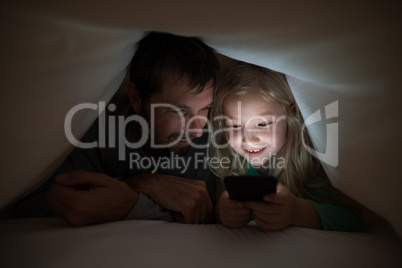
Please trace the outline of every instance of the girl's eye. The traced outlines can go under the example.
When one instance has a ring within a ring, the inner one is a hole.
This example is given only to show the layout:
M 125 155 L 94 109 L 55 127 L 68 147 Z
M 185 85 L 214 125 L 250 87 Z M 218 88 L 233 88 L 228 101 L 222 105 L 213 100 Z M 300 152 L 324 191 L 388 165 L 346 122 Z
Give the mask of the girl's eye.
M 258 126 L 260 127 L 264 127 L 268 126 L 272 124 L 271 122 L 261 122 L 263 123 L 259 123 Z
M 239 124 L 234 124 L 229 127 L 234 128 L 236 129 L 241 128 L 241 125 Z

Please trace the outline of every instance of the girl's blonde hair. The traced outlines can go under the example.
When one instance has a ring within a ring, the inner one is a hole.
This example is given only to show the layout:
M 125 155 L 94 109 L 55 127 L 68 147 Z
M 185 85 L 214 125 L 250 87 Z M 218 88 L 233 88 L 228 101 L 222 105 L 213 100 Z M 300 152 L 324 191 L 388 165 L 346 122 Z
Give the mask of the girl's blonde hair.
M 287 135 L 283 146 L 275 157 L 282 157 L 285 161 L 285 168 L 279 168 L 277 167 L 267 171 L 272 175 L 276 176 L 279 182 L 283 183 L 296 197 L 306 198 L 321 202 L 339 203 L 332 199 L 330 200 L 324 200 L 311 194 L 308 188 L 314 188 L 329 187 L 331 191 L 337 191 L 331 185 L 322 167 L 321 163 L 306 150 L 305 146 L 312 148 L 313 146 L 307 130 L 304 126 L 304 121 L 291 90 L 286 79 L 285 75 L 271 70 L 250 64 L 240 63 L 230 69 L 219 81 L 217 89 L 214 93 L 214 103 L 210 115 L 213 133 L 208 152 L 210 158 L 216 158 L 220 159 L 225 158 L 231 160 L 231 166 L 229 167 L 214 165 L 209 166 L 212 172 L 220 178 L 233 175 L 242 175 L 247 174 L 247 162 L 242 160 L 240 156 L 229 146 L 225 131 L 216 131 L 225 128 L 224 120 L 213 120 L 223 115 L 223 105 L 227 97 L 235 95 L 240 96 L 251 90 L 260 94 L 262 98 L 282 105 L 287 124 Z M 226 144 L 228 146 L 218 146 Z

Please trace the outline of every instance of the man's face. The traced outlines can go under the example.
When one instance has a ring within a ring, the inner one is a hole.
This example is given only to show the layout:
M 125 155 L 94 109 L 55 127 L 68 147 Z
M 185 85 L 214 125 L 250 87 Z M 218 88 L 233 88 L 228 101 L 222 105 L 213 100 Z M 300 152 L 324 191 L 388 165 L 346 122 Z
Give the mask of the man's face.
M 185 76 L 178 81 L 169 75 L 165 81 L 163 90 L 159 92 L 152 94 L 148 100 L 144 103 L 142 116 L 146 118 L 150 126 L 151 139 L 149 145 L 151 150 L 156 149 L 158 145 L 164 145 L 171 144 L 167 149 L 180 155 L 185 153 L 189 147 L 189 143 L 192 139 L 202 136 L 203 132 L 202 128 L 206 125 L 208 113 L 212 103 L 213 93 L 212 83 L 207 84 L 201 93 L 196 94 L 196 88 L 189 88 L 188 81 Z M 152 144 L 152 134 L 154 138 Z

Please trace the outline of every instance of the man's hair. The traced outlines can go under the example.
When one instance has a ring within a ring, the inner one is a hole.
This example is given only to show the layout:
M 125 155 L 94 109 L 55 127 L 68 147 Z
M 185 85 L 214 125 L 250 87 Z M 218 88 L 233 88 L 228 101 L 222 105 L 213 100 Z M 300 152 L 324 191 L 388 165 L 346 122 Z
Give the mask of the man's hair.
M 134 83 L 135 87 L 139 92 L 141 99 L 146 100 L 150 95 L 163 89 L 164 82 L 168 75 L 172 75 L 178 80 L 184 76 L 189 80 L 188 85 L 192 88 L 196 88 L 196 94 L 200 93 L 211 80 L 215 88 L 217 72 L 219 68 L 219 63 L 212 49 L 197 38 L 193 37 L 183 37 L 165 33 L 152 32 L 139 41 L 136 52 L 132 60 L 130 74 L 130 80 Z

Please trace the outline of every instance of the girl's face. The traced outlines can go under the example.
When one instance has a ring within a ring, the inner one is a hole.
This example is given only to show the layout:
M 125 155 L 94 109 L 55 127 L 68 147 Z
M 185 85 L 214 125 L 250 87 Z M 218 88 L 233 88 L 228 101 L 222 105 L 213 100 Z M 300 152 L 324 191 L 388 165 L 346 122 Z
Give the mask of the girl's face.
M 226 97 L 223 106 L 223 113 L 226 118 L 225 125 L 228 142 L 235 152 L 247 159 L 250 164 L 256 167 L 260 167 L 269 161 L 269 159 L 281 149 L 285 141 L 287 132 L 287 124 L 282 105 L 268 100 L 255 90 L 249 90 L 245 95 L 239 96 L 234 95 Z

